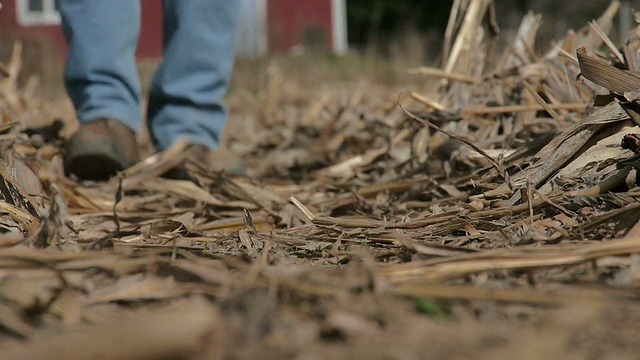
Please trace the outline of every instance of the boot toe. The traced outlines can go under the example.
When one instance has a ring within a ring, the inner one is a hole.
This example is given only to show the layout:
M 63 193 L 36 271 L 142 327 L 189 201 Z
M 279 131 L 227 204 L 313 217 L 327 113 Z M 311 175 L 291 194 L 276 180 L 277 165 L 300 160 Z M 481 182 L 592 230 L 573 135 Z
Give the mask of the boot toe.
M 68 176 L 72 174 L 83 180 L 106 180 L 138 161 L 139 157 L 134 132 L 117 120 L 109 119 L 96 119 L 81 127 L 79 131 L 70 139 L 65 148 L 65 172 Z

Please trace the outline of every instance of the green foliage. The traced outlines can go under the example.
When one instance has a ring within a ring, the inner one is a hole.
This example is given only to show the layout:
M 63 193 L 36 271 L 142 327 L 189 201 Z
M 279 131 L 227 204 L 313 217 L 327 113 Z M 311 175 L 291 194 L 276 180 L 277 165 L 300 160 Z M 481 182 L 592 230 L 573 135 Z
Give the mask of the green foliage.
M 437 301 L 431 298 L 420 297 L 415 299 L 415 307 L 418 312 L 440 320 L 446 320 L 450 318 L 451 314 L 449 309 L 440 305 Z
M 349 43 L 357 47 L 364 47 L 368 46 L 379 47 L 410 30 L 424 35 L 432 33 L 443 35 L 446 28 L 452 6 L 454 0 L 347 0 L 347 16 Z M 524 15 L 530 10 L 543 15 L 544 25 L 541 30 L 542 36 L 546 38 L 553 38 L 562 35 L 567 28 L 577 29 L 585 25 L 587 21 L 598 17 L 610 3 L 610 0 L 594 0 L 586 2 L 582 0 L 566 0 L 562 1 L 552 0 L 494 0 L 494 4 L 498 23 L 501 28 L 516 28 Z
M 364 45 L 372 41 L 383 41 L 392 35 L 410 29 L 425 33 L 433 30 L 444 32 L 453 0 L 407 0 L 399 1 L 377 0 L 347 0 L 347 12 L 349 40 L 352 44 Z

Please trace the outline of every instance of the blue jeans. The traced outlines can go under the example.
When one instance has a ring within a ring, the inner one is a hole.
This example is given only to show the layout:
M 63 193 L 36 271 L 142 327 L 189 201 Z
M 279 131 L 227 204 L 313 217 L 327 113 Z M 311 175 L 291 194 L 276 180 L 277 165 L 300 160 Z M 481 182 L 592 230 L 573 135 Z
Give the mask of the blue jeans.
M 222 99 L 226 92 L 233 64 L 235 31 L 239 9 L 239 0 L 163 0 L 163 35 L 164 57 L 152 80 L 147 110 L 148 125 L 156 150 L 165 150 L 179 137 L 186 136 L 190 144 L 201 144 L 213 149 L 217 148 L 227 115 Z M 81 124 L 103 116 L 121 121 L 135 131 L 139 131 L 141 127 L 140 88 L 135 63 L 135 51 L 139 35 L 141 6 L 138 0 L 58 0 L 65 36 L 69 45 L 64 74 L 65 84 Z

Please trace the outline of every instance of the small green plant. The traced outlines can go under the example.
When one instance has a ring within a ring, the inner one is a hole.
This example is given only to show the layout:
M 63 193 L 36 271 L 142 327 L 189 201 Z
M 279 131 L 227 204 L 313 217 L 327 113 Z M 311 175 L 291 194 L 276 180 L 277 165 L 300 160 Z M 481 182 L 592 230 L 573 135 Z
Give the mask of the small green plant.
M 324 248 L 323 249 L 322 245 L 318 245 L 318 246 L 311 250 L 309 250 L 309 253 L 312 254 L 321 254 L 323 252 Z
M 449 309 L 439 304 L 435 299 L 423 297 L 419 297 L 414 300 L 415 307 L 418 312 L 434 318 L 438 320 L 446 320 L 450 318 L 451 314 Z

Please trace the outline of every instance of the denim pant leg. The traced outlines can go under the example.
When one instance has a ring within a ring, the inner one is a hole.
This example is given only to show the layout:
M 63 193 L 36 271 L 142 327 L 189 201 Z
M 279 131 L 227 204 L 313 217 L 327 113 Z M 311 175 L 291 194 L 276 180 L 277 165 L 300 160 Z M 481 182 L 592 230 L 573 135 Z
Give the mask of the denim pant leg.
M 135 52 L 140 25 L 140 2 L 135 0 L 57 0 L 62 19 L 63 30 L 67 40 L 68 48 L 64 77 L 66 89 L 73 103 L 81 123 L 102 117 L 114 118 L 121 121 L 134 130 L 139 130 L 141 125 L 140 90 L 135 63 Z
M 152 80 L 147 113 L 148 122 L 151 135 L 157 150 L 164 150 L 181 136 L 186 137 L 190 144 L 201 144 L 213 149 L 217 148 L 226 119 L 226 109 L 222 102 L 233 66 L 235 32 L 239 8 L 239 0 L 163 0 L 164 16 L 163 28 L 164 57 Z

